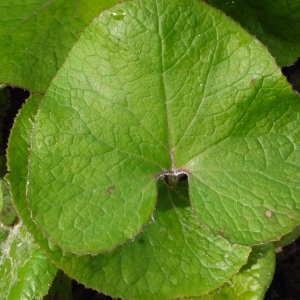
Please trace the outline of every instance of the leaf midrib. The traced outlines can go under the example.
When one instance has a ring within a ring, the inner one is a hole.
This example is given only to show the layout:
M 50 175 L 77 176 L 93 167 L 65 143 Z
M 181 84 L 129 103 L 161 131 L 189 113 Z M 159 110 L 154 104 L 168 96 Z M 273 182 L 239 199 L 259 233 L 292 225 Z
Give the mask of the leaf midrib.
M 158 48 L 158 55 L 160 58 L 161 73 L 162 91 L 165 104 L 166 115 L 167 129 L 168 136 L 169 142 L 169 148 L 171 160 L 171 165 L 172 171 L 175 171 L 175 166 L 173 148 L 173 142 L 170 124 L 170 120 L 169 117 L 170 115 L 167 100 L 166 86 L 164 76 L 165 70 L 165 66 L 163 58 L 164 49 L 162 35 L 160 17 L 157 1 L 153 1 L 155 4 L 157 19 L 158 40 L 159 43 Z

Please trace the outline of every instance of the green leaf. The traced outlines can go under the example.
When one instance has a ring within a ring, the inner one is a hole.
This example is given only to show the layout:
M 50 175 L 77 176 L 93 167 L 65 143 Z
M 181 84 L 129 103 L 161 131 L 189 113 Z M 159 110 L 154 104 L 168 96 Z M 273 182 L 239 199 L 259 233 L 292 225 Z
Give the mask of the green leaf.
M 3 250 L 3 246 L 5 243 L 9 234 L 9 228 L 1 223 L 0 224 L 0 256 L 2 256 Z
M 269 50 L 276 59 L 279 65 L 283 66 L 293 64 L 299 56 L 300 50 L 300 33 L 299 29 L 300 23 L 300 0 L 288 1 L 290 0 L 279 0 L 275 1 L 267 0 L 262 1 L 254 0 L 236 0 L 232 1 L 214 0 L 206 0 L 206 2 L 225 12 L 229 16 L 238 22 L 252 34 L 256 36 L 266 45 L 267 45 Z
M 128 299 L 172 299 L 182 295 L 202 294 L 219 286 L 228 279 L 238 270 L 237 266 L 242 266 L 248 258 L 249 249 L 236 245 L 231 245 L 221 237 L 215 237 L 204 227 L 199 227 L 198 221 L 194 214 L 189 202 L 187 184 L 183 182 L 175 188 L 167 188 L 163 182 L 159 182 L 158 192 L 159 196 L 155 215 L 150 225 L 144 227 L 143 232 L 123 246 L 117 247 L 113 252 L 100 255 L 91 260 L 89 270 L 98 270 L 91 282 L 92 286 L 100 285 L 100 290 L 113 296 Z
M 56 0 L 1 0 L 0 7 L 1 14 L 0 19 L 1 24 L 0 33 L 0 82 L 8 83 L 17 86 L 25 87 L 33 92 L 45 92 L 50 82 L 64 61 L 70 49 L 87 23 L 88 23 L 103 10 L 119 2 L 119 0 L 103 0 L 99 1 L 87 0 L 76 1 Z
M 34 125 L 29 162 L 27 197 L 33 218 L 45 236 L 65 250 L 80 253 L 97 253 L 112 249 L 137 234 L 153 213 L 157 195 L 156 182 L 160 176 L 188 174 L 191 201 L 200 222 L 209 226 L 215 234 L 221 233 L 232 243 L 251 245 L 276 239 L 300 222 L 299 168 L 299 98 L 287 83 L 273 59 L 262 45 L 234 22 L 204 3 L 192 0 L 175 1 L 127 1 L 104 12 L 86 28 L 53 81 L 41 103 Z M 121 19 L 115 17 L 116 12 L 122 15 Z
M 206 293 L 219 286 L 235 274 L 246 261 L 249 248 L 229 244 L 221 237 L 214 236 L 202 223 L 209 225 L 214 233 L 222 234 L 233 242 L 250 244 L 276 238 L 294 227 L 299 221 L 299 156 L 297 152 L 299 147 L 299 98 L 293 94 L 266 50 L 254 39 L 221 14 L 200 2 L 183 0 L 174 1 L 137 1 L 127 2 L 104 13 L 86 28 L 54 80 L 39 109 L 38 102 L 42 98 L 36 95 L 29 99 L 18 118 L 12 131 L 8 153 L 9 178 L 16 207 L 26 226 L 56 265 L 85 285 L 116 296 L 146 299 L 173 298 Z M 158 177 L 166 176 L 165 181 L 177 183 L 176 175 L 181 172 L 188 174 L 191 201 L 198 218 L 187 203 L 187 187 L 182 188 L 182 183 L 167 188 Z M 150 220 L 157 193 L 158 200 L 153 222 L 144 226 L 142 232 L 122 246 L 113 247 L 139 232 L 143 219 Z M 93 256 L 87 254 L 79 257 L 58 247 L 55 243 L 78 253 L 101 251 L 106 248 L 112 251 Z M 118 194 L 128 200 L 127 196 L 134 195 L 130 208 L 121 215 L 122 201 Z M 108 230 L 100 226 L 104 219 L 98 210 L 107 207 Z M 143 180 L 148 180 L 150 188 L 140 195 Z M 26 168 L 29 148 L 29 176 Z M 211 267 L 218 260 L 217 270 Z M 194 262 L 181 269 L 185 262 Z M 109 217 L 115 209 L 117 216 Z M 194 266 L 199 271 L 196 279 Z M 33 116 L 39 110 L 36 122 Z M 147 244 L 139 243 L 143 237 Z M 135 215 L 137 205 L 140 215 Z M 53 225 L 48 218 L 54 217 Z M 125 229 L 126 217 L 129 225 Z
M 291 232 L 289 232 L 283 236 L 281 237 L 280 241 L 278 241 L 274 242 L 274 244 L 275 248 L 279 248 L 284 247 L 292 243 L 297 239 L 300 237 L 300 225 L 298 225 L 294 228 L 293 228 Z
M 12 201 L 9 189 L 9 187 L 6 181 L 0 178 L 0 185 L 3 203 L 2 204 L 2 208 L 0 205 L 0 222 L 7 226 L 11 226 L 13 225 L 17 222 L 18 218 L 15 208 Z
M 0 298 L 9 300 L 22 299 L 41 299 L 47 292 L 56 272 L 56 269 L 45 256 L 37 244 L 33 244 L 33 240 L 29 234 L 21 224 L 18 224 L 11 230 L 7 239 L 3 246 L 3 252 L 0 261 Z
M 26 190 L 27 162 L 30 144 L 30 133 L 32 129 L 33 120 L 38 108 L 39 103 L 42 98 L 40 95 L 32 95 L 27 100 L 23 107 L 19 112 L 15 120 L 10 136 L 7 152 L 7 156 L 8 172 L 5 177 L 11 188 L 11 193 L 18 215 L 22 217 L 23 224 L 31 230 L 28 230 L 32 233 L 32 228 L 36 228 L 35 224 L 32 222 L 30 212 L 28 209 L 25 199 Z
M 39 230 L 36 223 L 32 221 L 25 196 L 26 188 L 26 176 L 20 178 L 18 170 L 26 174 L 26 169 L 30 135 L 32 124 L 31 120 L 38 108 L 39 95 L 28 99 L 21 112 L 16 119 L 11 135 L 8 152 L 8 164 L 10 173 L 6 176 L 12 187 L 16 207 L 26 226 L 56 265 L 69 275 L 87 286 L 110 294 L 139 299 L 160 299 L 163 295 L 168 299 L 185 295 L 189 295 L 193 292 L 198 294 L 209 291 L 224 283 L 246 263 L 249 252 L 248 248 L 236 245 L 231 245 L 222 238 L 213 236 L 204 226 L 200 227 L 189 203 L 187 191 L 187 183 L 183 183 L 179 186 L 172 188 L 167 188 L 164 183 L 160 181 L 159 199 L 156 212 L 150 225 L 145 226 L 142 233 L 122 247 L 118 247 L 112 252 L 95 256 L 87 255 L 79 256 L 63 251 L 45 238 Z M 175 288 L 176 282 L 181 283 Z
M 38 105 L 42 98 L 40 95 L 36 94 L 27 99 L 25 104 L 18 114 L 10 134 L 7 152 L 7 163 L 9 172 L 7 173 L 5 177 L 11 188 L 11 193 L 18 215 L 22 215 L 22 210 L 26 211 L 26 207 L 20 207 L 17 200 L 23 198 L 25 194 L 27 177 L 27 169 L 28 149 L 30 148 L 29 137 L 35 115 L 38 109 Z M 31 218 L 30 214 L 21 216 L 26 227 L 26 220 Z
M 218 299 L 227 300 L 225 299 L 232 300 L 232 299 L 239 300 L 259 300 L 264 299 L 264 296 L 273 278 L 275 267 L 275 252 L 273 244 L 267 244 L 269 245 L 255 246 L 249 257 L 248 263 L 242 267 L 239 273 L 235 275 L 223 286 L 217 289 L 212 293 L 197 297 L 192 297 L 187 299 L 194 300 L 220 300 Z

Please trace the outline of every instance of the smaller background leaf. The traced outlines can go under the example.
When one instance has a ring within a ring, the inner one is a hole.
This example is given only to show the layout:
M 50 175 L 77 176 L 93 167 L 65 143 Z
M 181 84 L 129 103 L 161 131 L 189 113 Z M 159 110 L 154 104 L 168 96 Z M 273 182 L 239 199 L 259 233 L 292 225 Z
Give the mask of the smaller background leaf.
M 41 299 L 47 292 L 56 272 L 56 269 L 52 263 L 47 259 L 42 251 L 37 244 L 34 243 L 32 238 L 23 226 L 19 222 L 11 231 L 6 241 L 3 245 L 3 252 L 0 261 L 0 298 L 8 300 L 23 299 Z
M 282 237 L 281 237 L 280 241 L 274 243 L 275 248 L 285 247 L 286 246 L 292 243 L 298 238 L 299 238 L 300 234 L 300 225 L 298 225 L 290 232 L 286 234 Z
M 9 229 L 4 225 L 0 223 L 0 255 L 2 255 L 3 249 L 3 245 L 4 245 L 7 238 L 9 234 Z
M 9 187 L 6 181 L 0 178 L 3 203 L 2 209 L 0 213 L 0 221 L 7 226 L 11 226 L 15 224 L 17 222 L 18 218 L 17 214 L 12 201 L 11 198 L 10 194 Z
M 300 1 L 298 0 L 291 1 L 287 0 L 280 0 L 274 1 L 268 0 L 262 1 L 252 0 L 248 1 L 242 0 L 229 1 L 219 0 L 206 0 L 206 2 L 221 10 L 238 22 L 252 34 L 262 41 L 269 49 L 271 53 L 276 59 L 278 64 L 282 66 L 293 64 L 299 56 L 300 50 L 300 33 L 299 29 L 300 25 Z
M 271 244 L 253 247 L 253 250 L 250 255 L 248 263 L 242 267 L 239 273 L 234 276 L 222 287 L 209 294 L 198 297 L 188 298 L 191 300 L 220 300 L 218 299 L 227 300 L 225 299 L 232 300 L 232 299 L 239 300 L 262 300 L 273 278 L 275 267 L 275 252 L 273 244 Z
M 99 1 L 87 0 L 76 1 L 56 0 L 37 0 L 33 1 L 29 0 L 1 0 L 0 5 L 0 9 L 1 13 L 0 18 L 1 25 L 0 32 L 0 63 L 1 67 L 0 72 L 0 82 L 7 83 L 17 86 L 25 87 L 33 92 L 44 92 L 55 74 L 65 59 L 73 44 L 79 36 L 82 29 L 96 16 L 104 9 L 113 5 L 120 0 L 103 0 Z

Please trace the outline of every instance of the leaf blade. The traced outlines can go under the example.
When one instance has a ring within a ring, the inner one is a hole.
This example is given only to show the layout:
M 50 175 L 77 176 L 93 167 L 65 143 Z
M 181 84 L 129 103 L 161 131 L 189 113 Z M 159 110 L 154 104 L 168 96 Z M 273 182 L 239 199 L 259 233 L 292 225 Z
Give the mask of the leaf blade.
M 3 299 L 31 299 L 35 298 L 39 299 L 47 294 L 50 285 L 56 273 L 56 269 L 52 263 L 46 258 L 39 246 L 34 243 L 32 238 L 26 230 L 20 223 L 11 230 L 3 247 L 4 250 L 1 257 L 0 271 L 1 277 L 0 294 Z
M 1 17 L 0 42 L 1 40 L 0 57 L 0 62 L 1 66 L 0 75 L 0 82 L 7 83 L 28 89 L 34 92 L 44 93 L 53 78 L 65 59 L 70 49 L 78 37 L 84 26 L 103 10 L 109 8 L 120 1 L 114 0 L 107 0 L 95 3 L 94 1 L 89 0 L 68 2 L 63 0 L 55 1 L 51 0 L 27 1 L 17 1 L 12 4 L 10 0 L 1 1 L 0 8 L 2 12 Z
M 175 294 L 179 296 L 183 294 L 190 295 L 190 289 L 196 289 L 198 293 L 208 291 L 230 276 L 230 272 L 235 273 L 246 263 L 250 248 L 235 245 L 231 245 L 220 237 L 213 236 L 207 229 L 199 227 L 196 219 L 189 204 L 186 184 L 176 192 L 165 187 L 164 183 L 160 180 L 160 199 L 157 220 L 152 221 L 151 227 L 145 228 L 144 241 L 145 251 L 141 251 L 139 240 L 144 236 L 138 235 L 134 240 L 122 247 L 118 247 L 110 253 L 101 254 L 94 257 L 90 255 L 78 256 L 69 252 L 65 252 L 45 238 L 31 217 L 25 196 L 26 190 L 26 176 L 20 177 L 19 172 L 20 168 L 26 174 L 27 159 L 25 154 L 29 155 L 29 142 L 31 129 L 34 124 L 30 121 L 34 116 L 42 97 L 38 96 L 29 98 L 22 111 L 17 118 L 11 136 L 8 153 L 8 164 L 10 172 L 6 177 L 11 186 L 16 207 L 28 229 L 33 235 L 42 248 L 57 266 L 65 271 L 69 276 L 94 289 L 123 297 L 129 296 L 142 299 L 156 298 L 152 291 L 161 289 L 160 295 L 168 297 Z M 164 287 L 163 281 L 156 281 L 149 290 L 145 289 L 145 280 L 155 277 L 153 273 L 157 267 L 155 259 L 158 255 L 162 261 L 159 267 L 165 269 L 168 274 L 174 272 L 172 279 L 166 278 L 168 284 Z M 209 251 L 216 253 L 216 257 L 210 255 L 209 261 L 215 265 L 214 260 L 218 260 L 217 264 L 221 271 L 218 275 L 215 268 L 214 274 L 218 276 L 211 279 L 213 283 L 208 283 L 210 276 L 210 268 L 205 268 L 206 262 L 205 256 L 199 255 L 197 249 L 202 253 Z M 185 263 L 185 259 L 196 261 L 198 266 L 203 265 L 202 274 L 207 277 L 203 280 L 194 274 L 198 272 L 194 264 Z M 177 280 L 184 280 L 185 284 L 177 287 L 175 291 L 172 285 L 170 293 L 170 285 Z M 141 278 L 141 282 L 136 286 L 135 280 L 139 274 L 143 274 L 146 269 L 147 276 Z M 175 237 L 180 235 L 180 247 L 177 247 L 177 240 L 169 237 Z M 192 287 L 188 277 L 197 282 L 196 286 Z M 157 247 L 152 247 L 146 240 L 156 243 Z M 153 261 L 151 269 L 147 271 L 149 261 Z M 175 264 L 165 263 L 171 257 Z M 181 255 L 181 248 L 190 255 Z M 123 266 L 126 266 L 126 274 L 122 275 Z M 117 276 L 121 276 L 118 282 L 122 288 L 118 289 Z M 133 259 L 136 268 L 130 268 Z M 227 255 L 228 260 L 218 259 Z M 143 259 L 145 252 L 149 260 Z M 171 207 L 176 203 L 176 211 Z M 187 243 L 184 239 L 189 239 L 192 243 Z M 25 144 L 20 148 L 21 140 Z M 184 271 L 179 268 L 184 265 Z M 161 233 L 157 239 L 157 232 Z M 169 227 L 172 232 L 168 234 Z M 175 193 L 176 198 L 171 197 Z M 204 245 L 208 243 L 208 248 Z M 109 265 L 105 266 L 106 261 Z

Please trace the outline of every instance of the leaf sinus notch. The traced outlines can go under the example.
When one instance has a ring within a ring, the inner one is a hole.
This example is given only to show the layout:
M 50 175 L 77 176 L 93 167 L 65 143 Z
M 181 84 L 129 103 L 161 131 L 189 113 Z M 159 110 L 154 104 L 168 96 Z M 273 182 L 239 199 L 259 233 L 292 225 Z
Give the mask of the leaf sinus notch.
M 187 181 L 190 172 L 188 170 L 181 168 L 180 169 L 166 170 L 165 170 L 161 172 L 156 175 L 157 180 L 159 179 L 163 179 L 167 186 L 172 187 L 173 187 L 177 185 L 181 182 L 183 181 Z

